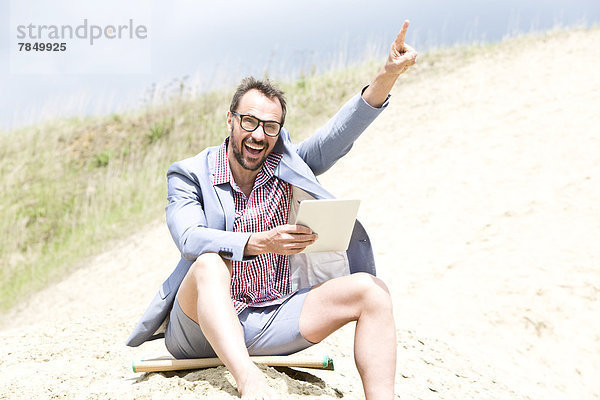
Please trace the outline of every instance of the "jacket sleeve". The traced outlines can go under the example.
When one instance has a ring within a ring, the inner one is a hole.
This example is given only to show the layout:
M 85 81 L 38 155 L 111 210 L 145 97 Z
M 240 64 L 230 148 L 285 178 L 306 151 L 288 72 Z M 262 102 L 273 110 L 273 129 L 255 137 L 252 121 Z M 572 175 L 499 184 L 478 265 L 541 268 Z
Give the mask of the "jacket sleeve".
M 361 92 L 353 97 L 323 126 L 307 139 L 297 145 L 297 152 L 309 166 L 316 176 L 328 170 L 338 160 L 350 151 L 354 142 L 370 124 L 389 104 L 389 97 L 380 108 L 375 108 L 369 105 L 362 97 L 365 87 Z
M 168 227 L 175 243 L 186 260 L 194 261 L 200 255 L 206 253 L 216 253 L 227 259 L 239 261 L 249 260 L 255 257 L 244 257 L 244 249 L 251 233 L 237 232 L 208 228 L 201 188 L 197 176 L 191 173 L 180 162 L 172 165 L 167 172 L 168 190 L 168 204 L 166 208 L 166 218 Z

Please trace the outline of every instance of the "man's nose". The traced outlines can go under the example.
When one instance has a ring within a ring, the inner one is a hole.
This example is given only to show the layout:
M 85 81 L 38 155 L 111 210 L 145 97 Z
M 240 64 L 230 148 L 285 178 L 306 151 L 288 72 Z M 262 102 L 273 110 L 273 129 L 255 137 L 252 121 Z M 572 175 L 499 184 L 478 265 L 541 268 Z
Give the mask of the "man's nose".
M 252 132 L 252 137 L 256 140 L 264 140 L 266 135 L 264 131 L 264 127 L 263 122 L 259 122 L 259 126 Z

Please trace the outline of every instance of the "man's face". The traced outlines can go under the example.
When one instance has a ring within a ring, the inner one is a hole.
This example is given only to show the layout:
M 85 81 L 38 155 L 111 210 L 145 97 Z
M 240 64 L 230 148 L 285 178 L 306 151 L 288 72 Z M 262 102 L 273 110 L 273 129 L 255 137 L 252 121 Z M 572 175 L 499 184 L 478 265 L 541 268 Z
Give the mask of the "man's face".
M 228 112 L 227 124 L 230 132 L 229 146 L 227 152 L 230 165 L 236 163 L 246 170 L 254 171 L 258 171 L 261 167 L 277 141 L 278 137 L 272 137 L 265 134 L 261 123 L 253 132 L 248 132 L 241 128 L 240 123 L 240 117 Z M 281 106 L 278 99 L 270 99 L 257 90 L 250 90 L 242 96 L 235 111 L 241 114 L 251 115 L 263 121 L 281 121 L 282 113 Z

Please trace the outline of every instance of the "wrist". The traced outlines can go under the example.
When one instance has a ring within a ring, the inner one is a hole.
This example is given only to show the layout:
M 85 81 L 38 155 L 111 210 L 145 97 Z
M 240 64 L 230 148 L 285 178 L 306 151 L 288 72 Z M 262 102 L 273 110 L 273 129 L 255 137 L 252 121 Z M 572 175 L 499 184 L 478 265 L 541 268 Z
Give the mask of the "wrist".
M 258 232 L 251 234 L 249 238 L 244 251 L 244 255 L 251 256 L 258 255 L 266 252 L 262 233 Z
M 384 65 L 379 71 L 376 76 L 374 80 L 389 81 L 394 82 L 398 79 L 401 74 L 402 73 L 396 69 L 398 68 L 393 68 L 387 65 Z
M 371 106 L 375 108 L 380 108 L 385 102 L 399 75 L 385 71 L 385 67 L 383 67 L 363 93 L 362 98 Z

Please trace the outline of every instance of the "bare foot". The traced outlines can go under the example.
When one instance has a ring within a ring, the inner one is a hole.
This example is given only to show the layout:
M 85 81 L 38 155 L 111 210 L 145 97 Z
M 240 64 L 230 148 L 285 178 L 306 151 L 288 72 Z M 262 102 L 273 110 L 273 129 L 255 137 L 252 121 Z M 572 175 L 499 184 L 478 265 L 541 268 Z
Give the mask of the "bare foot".
M 240 394 L 242 399 L 247 400 L 275 400 L 278 398 L 272 389 L 268 385 L 265 377 L 258 367 L 254 363 L 250 362 L 250 364 L 244 375 L 240 376 L 239 380 L 236 380 L 238 391 Z

